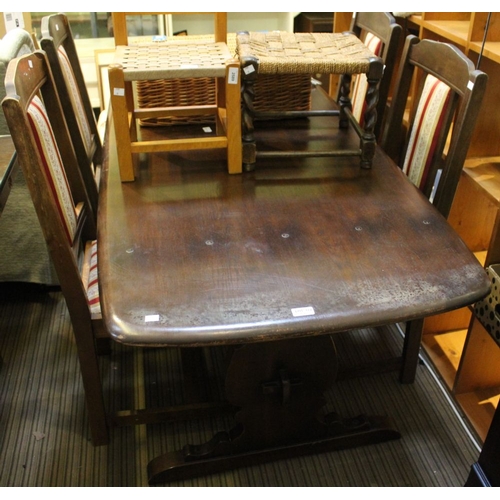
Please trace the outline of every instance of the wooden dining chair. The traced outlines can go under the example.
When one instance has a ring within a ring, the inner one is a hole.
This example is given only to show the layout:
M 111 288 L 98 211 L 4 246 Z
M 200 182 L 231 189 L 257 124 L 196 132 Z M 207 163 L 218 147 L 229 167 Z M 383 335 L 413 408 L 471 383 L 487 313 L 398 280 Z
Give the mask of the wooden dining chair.
M 115 63 L 109 67 L 109 78 L 116 136 L 117 141 L 120 145 L 119 160 L 122 181 L 133 181 L 135 177 L 133 159 L 135 153 L 158 151 L 177 151 L 197 149 L 226 149 L 228 173 L 242 173 L 242 163 L 239 61 L 234 60 L 227 47 L 227 13 L 208 13 L 214 16 L 214 40 L 184 41 L 185 36 L 154 43 L 129 45 L 126 24 L 127 12 L 113 13 L 113 25 L 116 47 Z M 136 104 L 133 90 L 133 83 L 175 79 L 199 79 L 214 78 L 216 82 L 216 103 L 212 104 L 202 101 L 179 102 L 173 106 L 150 105 L 142 107 Z M 164 129 L 164 137 L 148 140 L 137 133 L 137 121 L 160 117 L 201 115 L 200 114 L 215 116 L 215 133 L 168 137 L 169 131 Z
M 97 359 L 96 339 L 107 337 L 100 315 L 96 274 L 96 225 L 86 187 L 74 151 L 56 86 L 53 81 L 46 56 L 42 50 L 11 60 L 6 73 L 6 97 L 1 104 L 9 127 L 46 242 L 56 270 L 71 319 L 80 363 L 93 441 L 101 444 L 109 440 Z
M 429 40 L 421 40 L 411 34 L 406 40 L 396 80 L 397 84 L 380 143 L 383 150 L 399 165 L 409 178 L 430 200 L 444 216 L 448 216 L 467 153 L 485 90 L 488 77 L 484 72 L 475 69 L 474 64 L 458 49 L 450 44 Z M 409 122 L 405 124 L 405 114 L 414 76 L 417 80 L 416 91 L 412 99 L 413 105 L 410 112 Z
M 97 446 L 109 443 L 111 425 L 135 425 L 203 416 L 215 413 L 234 411 L 233 407 L 225 401 L 204 401 L 164 408 L 144 408 L 135 401 L 132 408 L 113 413 L 104 405 L 103 388 L 98 359 L 100 341 L 112 341 L 102 319 L 97 260 L 98 256 L 97 231 L 91 204 L 71 142 L 56 84 L 53 79 L 46 54 L 42 50 L 16 59 L 9 64 L 6 77 L 6 97 L 1 104 L 7 121 L 44 235 L 58 275 L 72 325 L 82 378 L 89 421 L 92 443 Z M 181 353 L 182 359 L 192 360 L 189 353 L 186 357 Z M 194 349 L 192 354 L 197 359 L 199 351 Z M 138 347 L 133 352 L 139 352 L 142 348 Z
M 391 14 L 387 12 L 355 12 L 351 22 L 350 30 L 367 45 L 374 54 L 382 58 L 384 65 L 384 73 L 379 86 L 379 95 L 376 107 L 377 111 L 377 121 L 375 127 L 375 135 L 379 138 L 385 114 L 388 98 L 401 41 L 402 29 Z M 365 99 L 368 87 L 366 75 L 362 74 L 356 76 L 353 86 L 351 99 L 353 115 L 362 126 L 364 122 L 364 111 L 366 107 Z
M 41 27 L 42 37 L 39 45 L 46 53 L 57 89 L 82 175 L 84 179 L 89 197 L 92 203 L 93 213 L 97 215 L 98 192 L 102 160 L 102 148 L 101 139 L 98 132 L 97 125 L 78 57 L 68 18 L 65 14 L 56 14 L 42 17 Z
M 380 141 L 381 147 L 400 167 L 412 183 L 422 192 L 444 217 L 448 217 L 485 91 L 488 77 L 484 72 L 475 69 L 474 64 L 458 49 L 450 44 L 429 40 L 422 40 L 410 34 L 406 39 L 396 79 L 397 84 Z M 418 358 L 423 326 L 423 318 L 406 323 L 404 354 L 405 366 L 402 373 L 402 380 L 410 382 L 414 379 Z M 409 122 L 404 122 L 408 102 L 413 102 Z M 409 101 L 414 76 L 417 80 L 415 97 Z

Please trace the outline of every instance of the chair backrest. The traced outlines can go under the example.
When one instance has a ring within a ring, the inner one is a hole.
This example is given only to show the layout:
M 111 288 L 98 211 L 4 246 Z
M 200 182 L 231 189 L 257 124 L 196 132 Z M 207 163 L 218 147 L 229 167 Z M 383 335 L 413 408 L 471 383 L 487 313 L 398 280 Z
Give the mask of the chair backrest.
M 12 60 L 8 67 L 6 77 L 6 96 L 2 102 L 2 106 L 28 187 L 64 294 L 68 301 L 86 298 L 86 293 L 81 284 L 79 268 L 79 254 L 82 249 L 81 240 L 92 240 L 96 238 L 96 225 L 92 209 L 78 165 L 61 106 L 45 53 L 41 50 Z
M 381 130 L 386 108 L 387 101 L 390 89 L 402 32 L 401 26 L 397 24 L 395 18 L 388 12 L 359 12 L 354 14 L 351 23 L 350 30 L 368 46 L 376 56 L 381 57 L 384 63 L 384 74 L 379 87 L 379 99 L 377 105 L 377 121 L 374 134 L 378 137 Z M 365 99 L 368 86 L 366 75 L 357 75 L 351 95 L 353 114 L 362 126 L 364 121 Z
M 81 68 L 70 26 L 66 14 L 54 14 L 43 18 L 41 23 L 42 39 L 40 43 L 42 49 L 46 52 L 56 86 L 63 109 L 81 172 L 86 185 L 89 197 L 92 203 L 93 212 L 97 215 L 98 193 L 98 186 L 102 161 L 102 146 L 95 118 Z
M 214 20 L 214 42 L 227 42 L 227 13 L 209 12 L 198 13 L 196 12 L 148 12 L 147 15 L 186 14 L 213 14 Z M 115 45 L 128 45 L 127 16 L 142 15 L 146 13 L 134 12 L 113 12 L 112 15 L 114 39 L 115 39 Z
M 13 59 L 22 55 L 30 53 L 35 50 L 31 36 L 28 32 L 20 28 L 16 28 L 9 31 L 0 41 L 0 102 L 5 96 L 4 80 L 8 64 Z M 0 112 L 0 135 L 9 135 L 9 129 L 2 112 Z
M 472 62 L 458 49 L 450 44 L 429 40 L 420 40 L 411 34 L 406 40 L 397 76 L 395 92 L 381 138 L 380 145 L 393 160 L 400 166 L 410 179 L 430 200 L 444 216 L 448 216 L 466 156 L 487 83 L 487 76 L 483 71 L 476 70 Z M 415 94 L 407 128 L 403 122 L 414 76 L 416 76 Z

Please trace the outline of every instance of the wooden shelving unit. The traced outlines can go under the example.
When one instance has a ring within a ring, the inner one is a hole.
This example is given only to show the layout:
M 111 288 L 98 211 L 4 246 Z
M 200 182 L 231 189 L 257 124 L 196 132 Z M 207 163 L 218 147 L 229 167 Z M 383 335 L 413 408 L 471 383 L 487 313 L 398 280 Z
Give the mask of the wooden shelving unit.
M 484 440 L 500 397 L 500 348 L 473 314 L 472 308 L 465 308 L 443 315 L 439 315 L 426 319 L 424 328 L 423 345 L 426 352 L 480 438 Z M 497 262 L 499 251 L 498 235 L 500 226 L 500 157 L 468 158 L 460 181 L 449 218 L 449 222 L 484 266 Z

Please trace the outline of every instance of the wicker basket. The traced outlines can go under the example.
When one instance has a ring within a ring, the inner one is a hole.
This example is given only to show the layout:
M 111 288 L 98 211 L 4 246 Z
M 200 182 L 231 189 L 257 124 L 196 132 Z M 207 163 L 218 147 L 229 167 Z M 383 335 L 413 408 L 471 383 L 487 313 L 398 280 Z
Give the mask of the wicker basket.
M 140 108 L 168 107 L 198 105 L 212 105 L 216 104 L 215 80 L 211 78 L 187 78 L 185 79 L 152 80 L 136 81 L 137 101 Z M 265 111 L 306 110 L 310 109 L 311 81 L 308 75 L 296 74 L 298 75 L 260 75 L 255 85 L 255 93 L 254 104 L 255 110 L 261 112 Z M 201 125 L 210 125 L 214 123 L 214 117 L 209 115 L 196 115 L 192 116 L 167 117 L 144 119 L 139 122 L 143 126 Z M 214 41 L 213 35 L 200 35 L 196 36 L 186 36 L 171 38 L 166 43 L 198 43 L 202 41 Z M 228 34 L 227 41 L 228 48 L 232 54 L 236 54 L 236 34 Z
M 145 81 L 137 81 L 137 100 L 140 108 L 170 107 L 181 106 L 210 105 L 215 103 L 215 82 L 214 78 L 188 78 L 184 79 L 153 80 Z M 141 126 L 161 126 L 184 125 L 208 125 L 213 124 L 215 120 L 213 116 L 205 115 L 195 115 L 191 116 L 176 116 L 145 119 L 140 120 Z
M 253 103 L 255 111 L 259 112 L 272 111 L 305 111 L 310 109 L 311 101 L 311 77 L 307 75 L 296 74 L 274 75 L 260 74 L 258 77 L 254 86 L 254 99 Z

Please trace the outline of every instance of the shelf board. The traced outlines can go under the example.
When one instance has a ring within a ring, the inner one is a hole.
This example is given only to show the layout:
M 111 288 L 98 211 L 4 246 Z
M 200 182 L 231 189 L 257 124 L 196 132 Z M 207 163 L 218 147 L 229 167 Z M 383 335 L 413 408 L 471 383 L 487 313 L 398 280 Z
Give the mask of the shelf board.
M 450 390 L 453 386 L 464 344 L 467 333 L 467 329 L 455 330 L 438 334 L 428 333 L 423 335 L 422 345 L 438 373 L 439 373 Z
M 449 390 L 452 391 L 466 337 L 468 331 L 464 329 L 435 334 L 424 334 L 422 344 L 424 349 L 435 369 L 440 375 Z M 495 410 L 500 400 L 500 386 L 498 387 L 476 389 L 465 393 L 453 394 L 454 398 L 459 405 L 464 415 L 481 440 L 484 441 Z
M 477 433 L 482 442 L 484 442 L 496 408 L 498 406 L 500 398 L 500 387 L 476 390 L 468 393 L 458 394 L 454 396 L 465 416 Z
M 481 264 L 484 267 L 486 261 L 487 251 L 486 250 L 482 251 L 474 252 L 474 254 L 477 259 Z
M 500 205 L 500 157 L 485 157 L 483 158 L 470 158 L 466 160 L 463 172 L 476 182 L 484 191 L 493 203 Z
M 483 56 L 497 63 L 500 63 L 500 42 L 486 42 L 484 47 Z M 469 44 L 469 49 L 477 53 L 481 53 L 482 41 L 471 41 Z
M 410 16 L 409 16 L 408 20 L 412 23 L 416 25 L 421 26 L 422 24 L 422 16 L 419 14 L 415 14 Z
M 421 24 L 422 27 L 436 34 L 446 38 L 464 47 L 467 46 L 468 35 L 469 31 L 470 21 L 454 20 L 438 20 L 434 21 L 424 20 Z

